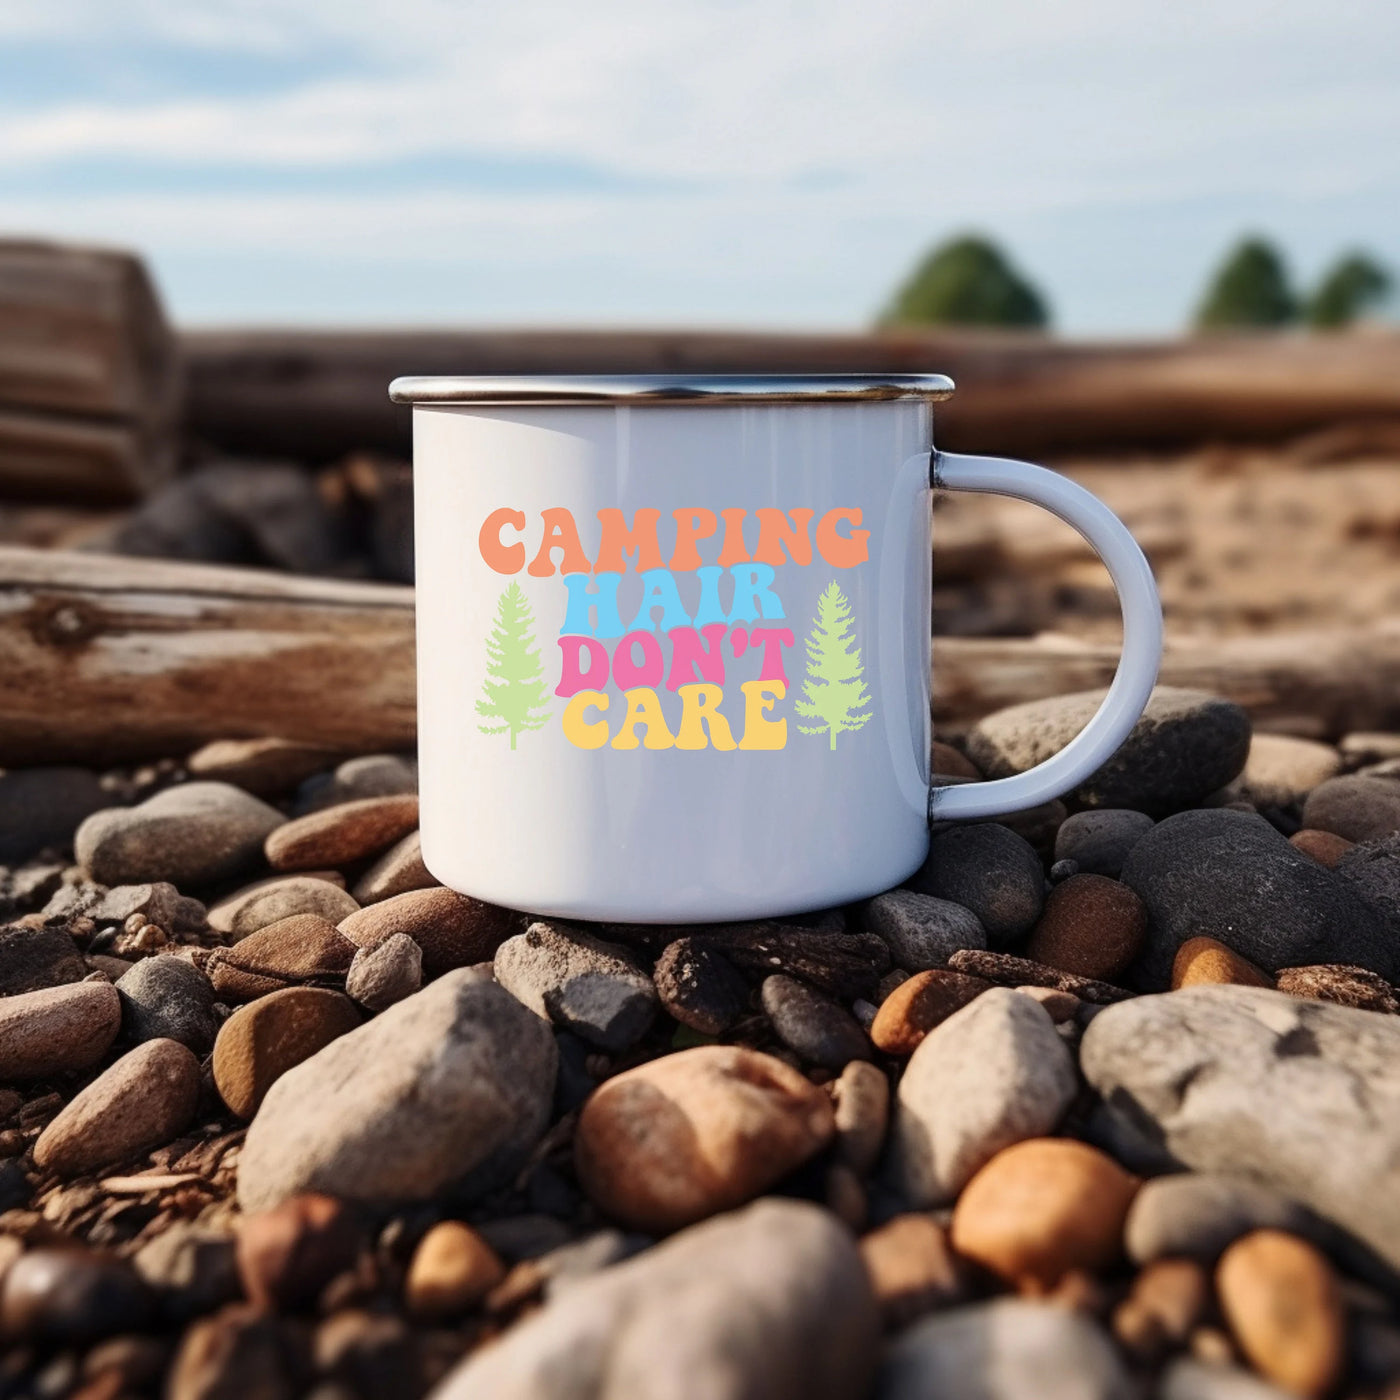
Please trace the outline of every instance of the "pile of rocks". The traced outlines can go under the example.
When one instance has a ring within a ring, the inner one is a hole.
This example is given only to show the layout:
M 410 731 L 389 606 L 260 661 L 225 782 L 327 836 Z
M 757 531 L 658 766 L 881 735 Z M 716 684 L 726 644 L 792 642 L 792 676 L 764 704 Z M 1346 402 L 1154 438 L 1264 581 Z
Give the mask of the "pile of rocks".
M 856 906 L 763 923 L 683 928 L 572 925 L 493 907 L 438 886 L 421 862 L 414 764 L 393 754 L 348 759 L 280 741 L 230 741 L 132 774 L 29 769 L 0 776 L 0 1165 L 0 1392 L 40 1396 L 331 1397 L 924 1397 L 1211 1400 L 1400 1395 L 1400 1000 L 1400 735 L 1352 736 L 1336 747 L 1251 733 L 1243 712 L 1211 697 L 1163 690 L 1115 761 L 1067 800 L 999 824 L 935 825 L 928 863 L 903 886 Z M 958 750 L 936 746 L 936 768 L 964 782 L 1024 767 L 1061 738 L 1087 702 L 1073 698 L 989 717 Z

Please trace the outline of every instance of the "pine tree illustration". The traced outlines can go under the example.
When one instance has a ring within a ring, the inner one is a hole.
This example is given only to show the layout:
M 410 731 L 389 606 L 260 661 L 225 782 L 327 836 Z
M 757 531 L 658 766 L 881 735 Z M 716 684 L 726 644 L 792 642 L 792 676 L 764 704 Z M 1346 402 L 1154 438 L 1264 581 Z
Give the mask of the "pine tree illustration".
M 797 726 L 803 734 L 828 734 L 830 749 L 834 751 L 838 734 L 860 729 L 872 715 L 866 707 L 870 698 L 865 688 L 860 653 L 851 634 L 852 619 L 849 603 L 834 580 L 820 595 L 816 619 L 806 641 L 807 669 L 801 697 L 794 705 L 798 716 L 822 721 L 818 724 Z
M 532 631 L 534 621 L 525 595 L 517 583 L 512 582 L 500 597 L 494 627 L 486 643 L 488 661 L 482 696 L 476 703 L 476 710 L 484 719 L 501 721 L 495 725 L 478 725 L 480 733 L 492 735 L 510 732 L 510 749 L 515 750 L 518 732 L 542 728 L 549 718 L 547 692 Z

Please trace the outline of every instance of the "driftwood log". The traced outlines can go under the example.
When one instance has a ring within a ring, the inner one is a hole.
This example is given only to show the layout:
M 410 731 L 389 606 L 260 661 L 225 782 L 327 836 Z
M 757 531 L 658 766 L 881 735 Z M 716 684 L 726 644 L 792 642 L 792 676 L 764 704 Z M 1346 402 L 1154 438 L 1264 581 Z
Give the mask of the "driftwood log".
M 401 374 L 523 374 L 681 372 L 939 371 L 953 376 L 959 391 L 937 411 L 937 439 L 946 450 L 1032 454 L 1189 447 L 1211 441 L 1280 442 L 1346 421 L 1400 422 L 1400 336 L 1380 333 L 1297 336 L 1223 336 L 1134 344 L 1065 343 L 1041 336 L 984 333 L 793 335 L 704 332 L 248 332 L 194 332 L 181 338 L 188 370 L 187 426 L 193 438 L 224 451 L 325 462 L 359 449 L 408 456 L 408 410 L 387 401 L 388 381 Z
M 181 403 L 178 348 L 151 282 L 138 258 L 120 252 L 27 241 L 0 241 L 0 491 L 7 497 L 36 497 L 89 504 L 135 500 L 172 473 L 176 462 L 176 425 Z
M 257 571 L 0 547 L 0 765 L 76 762 L 102 764 L 186 753 L 216 737 L 276 736 L 362 751 L 411 748 L 415 733 L 413 594 L 409 587 L 317 580 Z M 1366 729 L 1400 729 L 1400 625 L 1376 630 L 1175 641 L 1169 645 L 1161 679 L 1227 696 L 1247 708 L 1262 727 L 1323 738 Z M 1106 685 L 1117 662 L 1117 649 L 1043 636 L 1035 639 L 935 639 L 933 672 L 935 721 L 955 729 L 1008 704 Z

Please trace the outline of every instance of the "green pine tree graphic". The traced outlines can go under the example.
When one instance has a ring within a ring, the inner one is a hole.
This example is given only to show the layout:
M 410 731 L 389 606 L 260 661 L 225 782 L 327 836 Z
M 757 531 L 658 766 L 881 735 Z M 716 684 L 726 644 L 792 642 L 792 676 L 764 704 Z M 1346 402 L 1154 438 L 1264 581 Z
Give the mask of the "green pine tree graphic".
M 851 634 L 852 619 L 849 603 L 834 580 L 820 595 L 816 619 L 806 642 L 807 676 L 802 689 L 803 698 L 794 703 L 797 715 L 822 722 L 812 726 L 798 725 L 802 734 L 828 734 L 830 749 L 834 751 L 838 734 L 860 729 L 872 715 L 866 707 L 870 698 L 863 682 L 860 653 Z
M 534 621 L 525 595 L 517 583 L 512 582 L 500 597 L 494 627 L 486 643 L 488 662 L 482 697 L 476 703 L 476 711 L 485 719 L 501 721 L 497 724 L 477 726 L 483 734 L 494 735 L 509 732 L 511 749 L 515 750 L 518 732 L 541 728 L 548 720 L 548 694 L 532 632 Z

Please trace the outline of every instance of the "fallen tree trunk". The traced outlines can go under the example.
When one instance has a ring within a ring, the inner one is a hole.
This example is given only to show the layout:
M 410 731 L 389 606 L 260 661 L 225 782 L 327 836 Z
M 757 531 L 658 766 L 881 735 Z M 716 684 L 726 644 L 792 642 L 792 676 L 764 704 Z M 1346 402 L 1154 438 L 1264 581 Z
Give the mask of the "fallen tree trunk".
M 187 429 L 195 439 L 231 452 L 325 462 L 359 449 L 408 456 L 408 410 L 387 401 L 389 380 L 408 373 L 469 375 L 717 372 L 945 372 L 955 379 L 959 390 L 936 414 L 938 443 L 948 450 L 1024 454 L 1179 448 L 1216 440 L 1277 443 L 1344 421 L 1400 420 L 1400 337 L 1384 334 L 1213 336 L 1152 343 L 1068 343 L 1037 335 L 954 331 L 841 335 L 642 331 L 553 331 L 409 332 L 249 331 L 188 333 L 181 339 L 188 369 Z
M 163 755 L 182 756 L 214 737 L 279 736 L 358 751 L 410 748 L 415 734 L 413 591 L 403 586 L 338 582 L 231 568 L 7 548 L 0 550 L 0 766 L 75 761 L 101 765 Z
M 274 736 L 364 752 L 412 747 L 415 735 L 413 591 L 403 586 L 328 581 L 239 569 L 0 547 L 0 766 L 76 761 L 100 765 L 188 752 L 214 738 Z M 1360 729 L 1400 729 L 1400 626 L 1375 630 L 1174 641 L 1169 647 L 1161 680 L 1225 695 L 1244 706 L 1262 727 L 1329 738 Z M 935 639 L 934 714 L 938 726 L 957 729 L 1002 706 L 1108 684 L 1117 662 L 1117 649 L 1054 637 L 1030 639 Z

